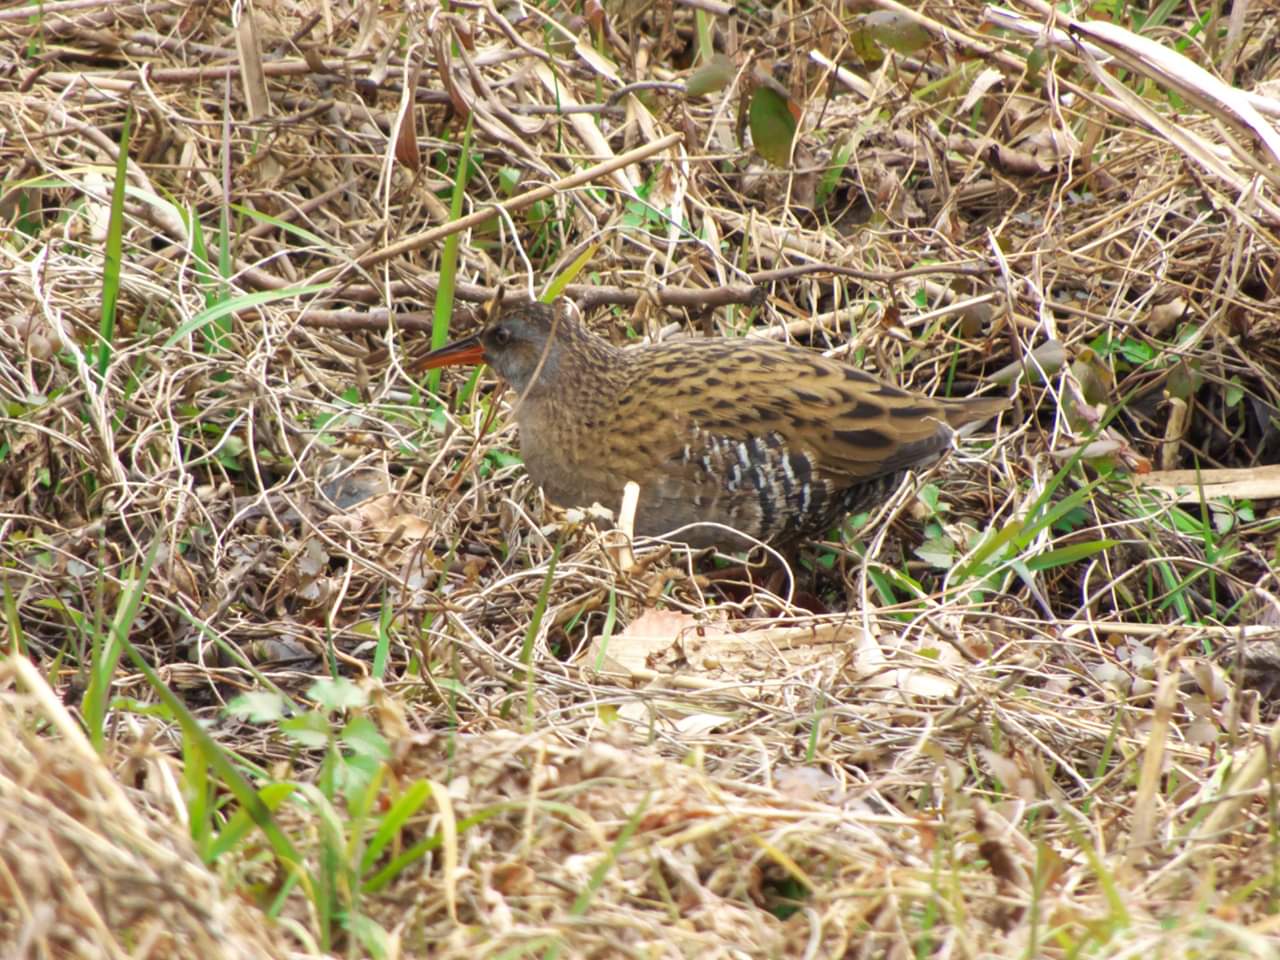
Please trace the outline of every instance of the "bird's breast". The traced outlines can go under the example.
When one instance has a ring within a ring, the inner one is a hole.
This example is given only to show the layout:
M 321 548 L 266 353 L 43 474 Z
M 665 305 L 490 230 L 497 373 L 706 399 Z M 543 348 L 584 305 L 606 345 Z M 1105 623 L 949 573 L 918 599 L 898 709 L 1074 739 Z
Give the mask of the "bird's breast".
M 521 454 L 529 475 L 542 489 L 548 500 L 560 506 L 588 506 L 596 502 L 616 508 L 624 481 L 615 475 L 618 467 L 604 441 L 604 435 L 588 420 L 580 417 L 566 418 L 561 410 L 546 404 L 532 404 L 517 414 Z

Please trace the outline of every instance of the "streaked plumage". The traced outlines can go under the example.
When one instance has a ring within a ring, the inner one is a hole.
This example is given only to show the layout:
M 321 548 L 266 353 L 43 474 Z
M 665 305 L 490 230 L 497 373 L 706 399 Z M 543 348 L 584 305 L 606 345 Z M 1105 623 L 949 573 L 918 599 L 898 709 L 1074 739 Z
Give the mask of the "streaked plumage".
M 796 346 L 761 340 L 687 339 L 623 350 L 588 331 L 572 306 L 562 301 L 556 305 L 522 304 L 496 308 L 481 332 L 425 356 L 417 366 L 425 369 L 487 361 L 517 393 L 515 412 L 525 466 L 551 502 L 564 506 L 600 504 L 616 508 L 629 479 L 641 485 L 635 532 L 656 536 L 708 520 L 763 540 L 781 543 L 824 533 L 838 518 L 884 500 L 907 469 L 933 461 L 949 447 L 954 426 L 988 419 L 1008 404 L 1007 398 L 933 399 L 887 385 L 851 366 Z M 717 527 L 692 527 L 676 537 L 693 546 L 743 547 L 744 541 Z

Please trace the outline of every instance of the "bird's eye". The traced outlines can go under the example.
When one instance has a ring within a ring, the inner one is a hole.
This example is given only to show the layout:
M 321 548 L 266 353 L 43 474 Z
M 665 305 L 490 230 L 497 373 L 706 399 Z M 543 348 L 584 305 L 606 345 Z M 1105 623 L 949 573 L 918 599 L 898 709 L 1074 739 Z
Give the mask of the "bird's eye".
M 512 337 L 511 331 L 505 326 L 498 326 L 493 332 L 492 336 L 494 343 L 498 346 L 505 346 L 511 341 Z

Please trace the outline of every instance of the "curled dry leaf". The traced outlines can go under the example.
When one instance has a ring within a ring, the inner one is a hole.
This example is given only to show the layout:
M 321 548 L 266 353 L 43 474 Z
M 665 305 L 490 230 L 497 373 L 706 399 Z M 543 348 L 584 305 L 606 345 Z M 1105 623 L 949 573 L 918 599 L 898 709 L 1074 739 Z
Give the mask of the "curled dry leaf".
M 682 633 L 697 627 L 697 622 L 691 615 L 675 611 L 651 609 L 645 611 L 628 625 L 624 630 L 610 638 L 603 649 L 599 638 L 593 641 L 580 660 L 583 665 L 594 667 L 602 651 L 613 665 L 631 673 L 649 669 L 654 662 L 678 641 Z
M 1065 346 L 1059 340 L 1051 339 L 1037 346 L 1026 359 L 1006 365 L 989 377 L 991 382 L 1001 385 L 1011 385 L 1019 376 L 1024 374 L 1029 382 L 1039 385 L 1045 383 L 1049 377 L 1061 370 L 1068 360 L 1068 353 Z

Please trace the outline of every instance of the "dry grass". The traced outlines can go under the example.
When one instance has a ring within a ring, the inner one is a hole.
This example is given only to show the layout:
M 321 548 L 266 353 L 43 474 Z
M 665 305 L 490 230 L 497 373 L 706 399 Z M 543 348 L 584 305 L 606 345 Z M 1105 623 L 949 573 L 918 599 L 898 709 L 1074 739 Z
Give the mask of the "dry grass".
M 865 68 L 847 5 L 606 4 L 608 31 L 520 6 L 262 3 L 236 27 L 226 6 L 145 1 L 1 10 L 0 243 L 0 554 L 8 661 L 0 673 L 0 938 L 22 956 L 1129 956 L 1280 956 L 1273 679 L 1279 610 L 1275 471 L 1280 452 L 1280 156 L 1275 152 L 1280 21 L 1260 6 L 1202 29 L 1182 10 L 1161 21 L 1091 29 L 1063 22 L 1042 59 L 1026 57 L 1046 11 L 927 2 L 911 17 L 932 41 Z M 475 138 L 462 214 L 507 207 L 466 232 L 458 249 L 456 299 L 479 304 L 498 284 L 535 293 L 590 252 L 569 288 L 605 334 L 787 336 L 934 393 L 1017 379 L 1017 410 L 837 542 L 809 550 L 792 581 L 744 582 L 669 544 L 641 543 L 631 565 L 609 534 L 546 506 L 515 460 L 497 388 L 450 375 L 433 395 L 403 371 L 454 271 L 443 253 L 467 116 Z M 768 72 L 804 112 L 788 171 L 753 157 L 738 119 L 743 86 Z M 662 87 L 611 98 L 625 83 L 687 79 L 703 28 L 744 67 L 707 97 Z M 308 730 L 223 709 L 239 693 L 288 696 Z M 123 236 L 118 320 L 103 351 L 100 315 L 111 236 Z M 133 109 L 123 230 L 111 226 L 111 192 L 126 107 Z M 632 151 L 646 156 L 524 206 L 516 197 Z M 1172 469 L 1236 497 L 1204 505 Z M 1254 97 L 1247 100 L 1170 57 L 1177 50 Z M 139 663 L 151 665 L 182 705 L 161 698 Z M 263 793 L 260 809 L 238 791 L 236 769 Z

